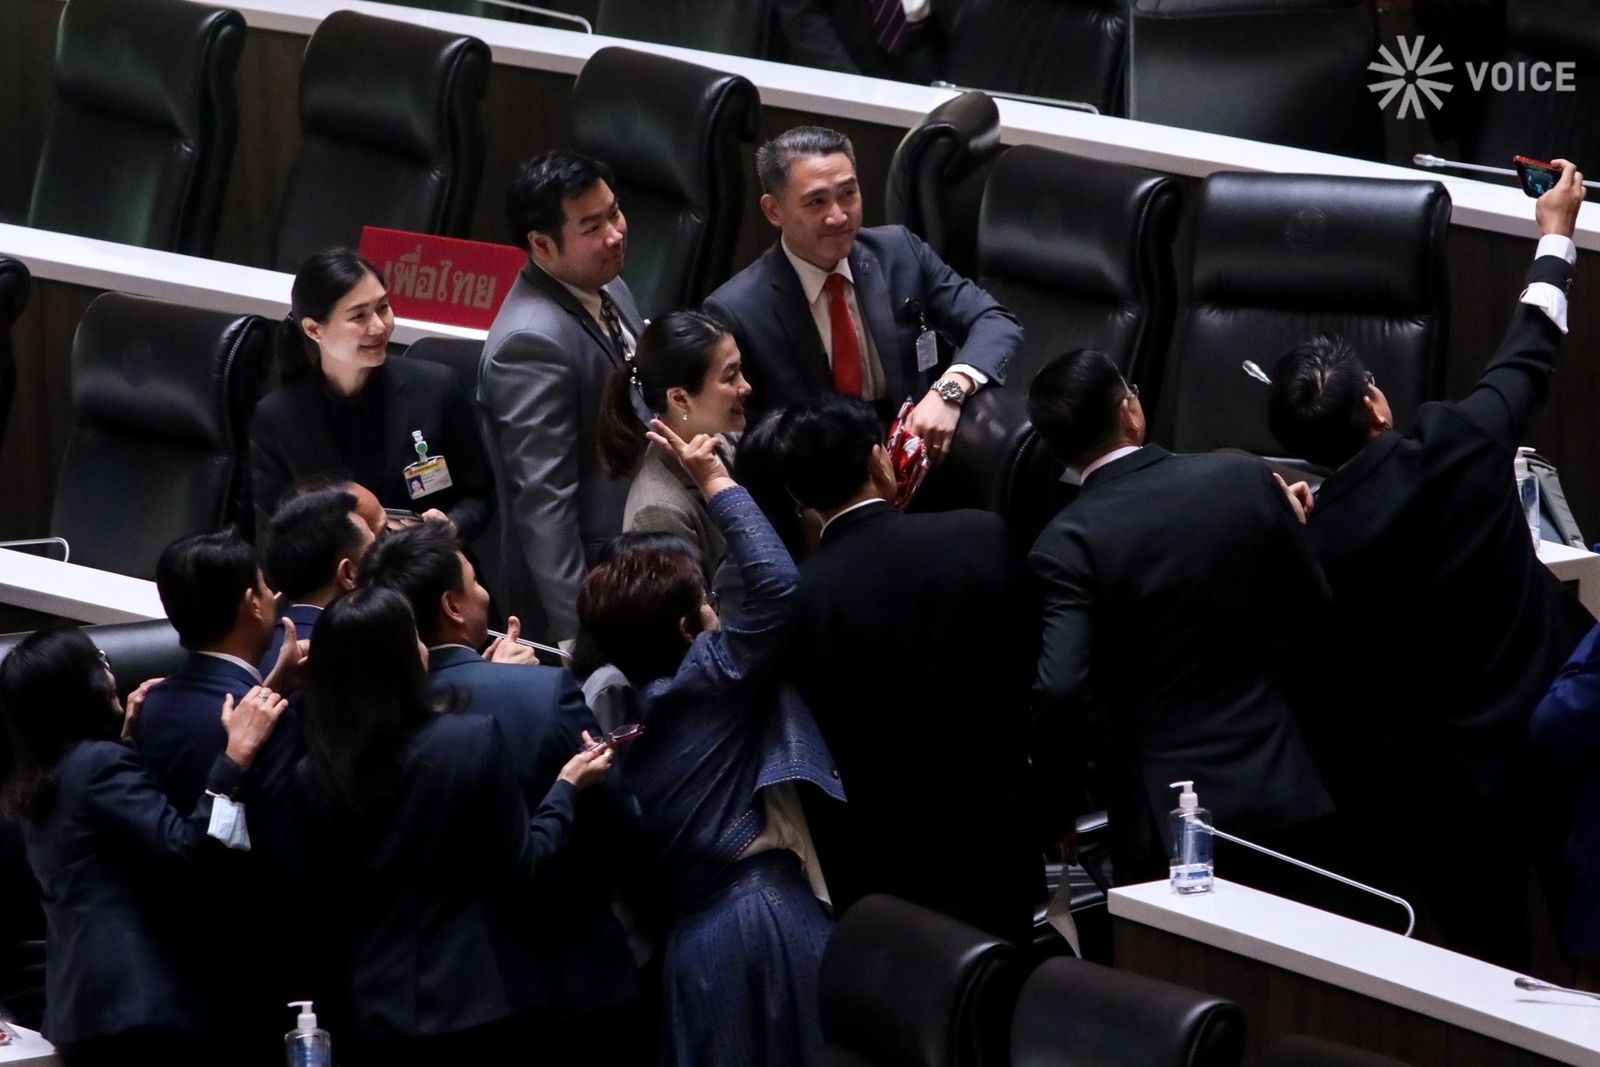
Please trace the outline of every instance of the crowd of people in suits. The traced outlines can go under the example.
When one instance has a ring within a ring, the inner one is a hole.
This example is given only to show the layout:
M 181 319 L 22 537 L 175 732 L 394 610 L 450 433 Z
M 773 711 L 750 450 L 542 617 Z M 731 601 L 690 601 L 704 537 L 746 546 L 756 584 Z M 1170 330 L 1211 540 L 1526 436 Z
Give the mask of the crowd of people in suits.
M 283 385 L 259 405 L 251 435 L 257 546 L 228 531 L 180 539 L 161 556 L 156 585 L 189 662 L 118 703 L 107 665 L 79 630 L 38 631 L 0 663 L 0 711 L 9 741 L 4 810 L 22 826 L 50 928 L 45 1029 L 70 1066 L 161 1054 L 173 1063 L 265 1063 L 280 1055 L 281 1003 L 313 995 L 346 1063 L 504 1062 L 508 1048 L 587 1058 L 602 1033 L 612 1062 L 804 1064 L 820 1050 L 816 974 L 835 917 L 865 895 L 890 892 L 1022 944 L 1031 940 L 1047 856 L 1072 858 L 1075 816 L 1105 807 L 1117 883 L 1164 877 L 1171 781 L 1192 779 L 1220 827 L 1418 898 L 1430 938 L 1511 967 L 1527 963 L 1526 874 L 1538 865 L 1576 960 L 1600 956 L 1594 863 L 1551 864 L 1575 810 L 1581 843 L 1600 809 L 1565 795 L 1579 777 L 1548 771 L 1535 740 L 1586 768 L 1600 702 L 1594 621 L 1538 561 L 1511 477 L 1512 456 L 1545 397 L 1565 319 L 1582 178 L 1570 164 L 1535 209 L 1544 235 L 1503 345 L 1465 400 L 1426 405 L 1402 432 L 1357 349 L 1339 337 L 1312 337 L 1271 365 L 1270 425 L 1288 450 L 1328 472 L 1316 491 L 1243 454 L 1174 455 L 1148 441 L 1139 393 L 1101 352 L 1067 351 L 1024 384 L 1005 381 L 1023 329 L 1014 316 L 902 227 L 866 228 L 849 140 L 802 126 L 759 149 L 761 207 L 780 239 L 704 303 L 644 322 L 622 277 L 628 228 L 604 163 L 563 150 L 520 166 L 508 197 L 511 228 L 530 257 L 488 335 L 472 397 L 447 370 L 387 353 L 394 322 L 380 273 L 348 249 L 313 255 L 297 275 L 283 335 Z M 1021 389 L 1034 427 L 1081 489 L 1030 546 L 992 512 L 901 510 L 884 425 L 898 413 L 940 464 L 973 392 Z M 1246 852 L 1218 852 L 1223 876 L 1333 907 L 1351 907 Z M 490 596 L 473 550 L 499 508 L 503 585 Z M 1487 835 L 1503 870 L 1491 883 L 1458 876 Z M 523 630 L 558 643 L 541 665 Z

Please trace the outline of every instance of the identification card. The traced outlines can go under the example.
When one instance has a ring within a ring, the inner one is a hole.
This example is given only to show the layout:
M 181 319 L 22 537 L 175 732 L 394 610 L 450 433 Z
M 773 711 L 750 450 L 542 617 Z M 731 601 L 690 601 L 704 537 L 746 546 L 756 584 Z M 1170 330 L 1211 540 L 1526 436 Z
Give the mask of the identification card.
M 936 334 L 931 330 L 925 329 L 918 334 L 915 345 L 917 370 L 923 373 L 936 367 L 938 355 Z
M 406 467 L 403 472 L 410 498 L 415 500 L 452 486 L 452 482 L 445 456 L 436 456 L 421 460 Z

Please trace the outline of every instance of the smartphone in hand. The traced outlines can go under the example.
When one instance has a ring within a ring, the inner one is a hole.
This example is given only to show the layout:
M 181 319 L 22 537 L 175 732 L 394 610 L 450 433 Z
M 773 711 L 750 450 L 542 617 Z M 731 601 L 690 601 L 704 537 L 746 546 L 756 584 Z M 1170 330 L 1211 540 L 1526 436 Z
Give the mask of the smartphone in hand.
M 1553 164 L 1517 154 L 1513 161 L 1523 189 L 1527 196 L 1537 198 L 1547 192 L 1559 182 L 1561 175 L 1561 169 Z

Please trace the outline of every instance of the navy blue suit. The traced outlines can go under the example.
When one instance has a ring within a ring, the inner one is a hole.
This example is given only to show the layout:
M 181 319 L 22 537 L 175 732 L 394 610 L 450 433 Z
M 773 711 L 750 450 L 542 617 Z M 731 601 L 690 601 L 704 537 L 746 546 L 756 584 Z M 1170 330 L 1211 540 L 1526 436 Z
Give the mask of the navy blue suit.
M 282 647 L 285 632 L 281 620 L 283 616 L 289 617 L 296 626 L 297 640 L 308 640 L 312 635 L 317 621 L 324 609 L 312 605 L 296 603 L 279 612 L 279 621 L 275 626 L 267 650 L 258 663 L 258 669 L 263 676 L 268 675 L 276 663 Z
M 170 906 L 184 870 L 173 863 L 223 846 L 205 836 L 213 800 L 202 791 L 188 818 L 173 808 L 134 754 L 117 741 L 82 741 L 62 756 L 55 769 L 54 801 L 43 817 L 23 828 L 30 864 L 41 887 L 48 927 L 45 1035 L 58 1044 L 79 1043 L 150 1025 L 202 1031 L 208 1014 L 196 997 L 201 975 L 176 932 L 183 917 Z M 221 792 L 232 790 L 239 768 L 220 757 L 208 769 L 204 783 Z
M 885 374 L 884 408 L 892 412 L 908 397 L 919 400 L 935 380 L 937 369 L 918 370 L 915 343 L 921 329 L 921 317 L 906 302 L 918 301 L 929 326 L 959 348 L 955 361 L 973 366 L 995 384 L 1003 382 L 1007 365 L 1022 343 L 1023 331 L 1016 318 L 984 290 L 948 267 L 926 243 L 899 225 L 861 229 L 848 258 L 858 303 Z M 705 302 L 705 311 L 728 325 L 737 341 L 752 392 L 746 407 L 763 411 L 827 393 L 832 387 L 831 365 L 800 281 L 779 242 L 715 291 Z
M 1574 879 L 1568 913 L 1562 925 L 1562 948 L 1566 954 L 1583 961 L 1600 960 L 1600 778 L 1594 773 L 1600 757 L 1600 626 L 1592 628 L 1563 667 L 1547 695 L 1534 710 L 1530 726 L 1534 744 L 1547 758 L 1570 769 L 1575 787 L 1574 815 L 1565 847 L 1565 858 Z
M 619 821 L 624 801 L 613 789 L 603 786 L 587 791 L 577 802 L 578 821 L 567 849 L 546 866 L 526 916 L 540 973 L 538 1006 L 553 1012 L 587 1013 L 632 997 L 637 992 L 634 962 L 624 932 L 610 908 L 606 861 L 627 848 Z M 554 667 L 490 663 L 466 646 L 448 645 L 429 650 L 431 696 L 464 714 L 481 714 L 496 721 L 529 810 L 536 810 L 556 780 L 562 767 L 581 746 L 581 731 L 599 734 L 598 724 L 569 672 Z

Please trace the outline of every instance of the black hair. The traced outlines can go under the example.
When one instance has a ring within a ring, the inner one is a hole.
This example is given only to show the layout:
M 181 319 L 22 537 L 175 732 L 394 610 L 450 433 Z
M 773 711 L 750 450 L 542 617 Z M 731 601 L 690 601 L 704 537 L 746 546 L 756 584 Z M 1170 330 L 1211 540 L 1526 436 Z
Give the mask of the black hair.
M 302 320 L 308 317 L 319 323 L 326 323 L 341 300 L 369 275 L 383 282 L 383 276 L 373 264 L 358 253 L 346 247 L 334 247 L 313 254 L 304 261 L 297 272 L 292 286 L 290 311 L 279 329 L 278 354 L 281 378 L 287 382 L 320 370 L 320 360 L 315 344 L 305 335 Z
M 804 559 L 809 549 L 795 499 L 790 496 L 779 467 L 777 440 L 777 430 L 785 409 L 776 409 L 764 415 L 742 435 L 736 452 L 733 475 L 736 481 L 748 491 L 796 561 Z
M 156 565 L 156 582 L 160 601 L 184 648 L 195 652 L 225 639 L 235 626 L 242 597 L 256 587 L 259 571 L 255 550 L 231 531 L 191 535 L 173 542 L 162 553 Z
M 507 194 L 507 214 L 513 245 L 525 251 L 531 251 L 530 232 L 544 233 L 554 241 L 558 249 L 562 247 L 566 201 L 584 195 L 600 181 L 614 187 L 614 174 L 604 161 L 571 150 L 556 150 L 541 154 L 521 164 L 517 169 Z
M 96 647 L 80 629 L 68 628 L 36 631 L 23 638 L 0 663 L 0 718 L 4 721 L 9 743 L 3 807 L 6 816 L 29 824 L 46 816 L 54 799 L 54 771 L 63 755 L 80 741 L 113 738 L 117 731 L 115 687 Z
M 392 589 L 407 600 L 415 620 L 417 630 L 427 645 L 439 644 L 442 596 L 464 591 L 464 570 L 460 561 L 461 547 L 450 524 L 425 522 L 411 528 L 390 533 L 370 549 L 360 569 L 358 581 L 361 586 L 377 586 Z
M 363 528 L 355 514 L 357 499 L 344 488 L 322 488 L 291 497 L 280 506 L 272 518 L 263 560 L 267 577 L 279 594 L 298 601 L 334 582 L 340 560 L 354 557 L 364 543 Z
M 883 443 L 883 431 L 871 406 L 859 399 L 830 393 L 789 407 L 783 414 L 775 430 L 774 443 L 778 472 L 789 493 L 802 505 L 822 512 L 838 507 L 857 494 L 870 479 L 870 458 L 874 447 Z
M 1370 422 L 1363 402 L 1370 392 L 1367 368 L 1353 348 L 1341 337 L 1322 333 L 1290 349 L 1273 368 L 1268 410 L 1268 427 L 1291 456 L 1302 457 L 1333 471 L 1361 450 L 1371 438 Z
M 757 177 L 763 193 L 777 195 L 786 187 L 791 162 L 798 156 L 823 156 L 842 153 L 855 165 L 856 161 L 852 143 L 844 134 L 827 128 L 815 126 L 800 126 L 789 129 L 761 145 L 756 152 Z
M 644 427 L 633 404 L 633 390 L 636 384 L 648 409 L 658 414 L 667 411 L 667 390 L 678 386 L 697 396 L 704 390 L 712 364 L 712 353 L 729 331 L 711 316 L 695 310 L 674 310 L 652 321 L 640 335 L 634 360 L 613 370 L 606 385 L 599 414 L 598 435 L 601 456 L 608 473 L 614 478 L 624 477 L 638 466 L 648 444 Z
M 308 662 L 305 689 L 306 710 L 304 733 L 312 794 L 336 821 L 359 824 L 391 807 L 396 798 L 403 748 L 410 734 L 434 714 L 427 697 L 427 675 L 417 649 L 417 633 L 410 608 L 402 594 L 384 587 L 357 589 L 334 600 L 318 620 L 315 637 L 316 651 Z
M 1119 369 L 1107 355 L 1095 349 L 1078 349 L 1061 355 L 1040 369 L 1028 390 L 1027 414 L 1052 456 L 1068 466 L 1081 467 L 1117 439 L 1120 407 L 1132 392 Z

